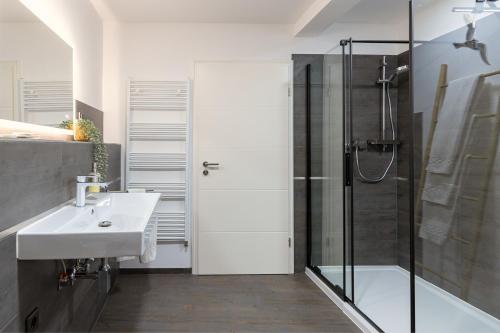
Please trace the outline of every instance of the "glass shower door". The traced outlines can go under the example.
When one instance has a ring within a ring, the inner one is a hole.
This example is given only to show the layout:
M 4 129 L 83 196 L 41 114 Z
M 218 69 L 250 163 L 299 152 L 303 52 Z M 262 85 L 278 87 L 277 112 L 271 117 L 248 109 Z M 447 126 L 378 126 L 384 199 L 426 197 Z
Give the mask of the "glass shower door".
M 414 235 L 416 276 L 415 300 L 416 332 L 438 331 L 443 332 L 500 332 L 500 324 L 500 189 L 500 6 L 494 1 L 466 1 L 414 0 L 414 42 L 412 46 L 414 67 L 414 89 L 415 177 L 413 183 L 417 184 L 415 203 L 415 231 Z M 436 196 L 430 196 L 428 192 L 444 183 L 447 187 Z
M 295 98 L 301 102 L 295 106 L 295 110 L 299 110 L 304 106 L 306 129 L 306 147 L 307 163 L 305 173 L 305 180 L 308 196 L 307 200 L 308 238 L 308 266 L 324 279 L 340 297 L 344 298 L 344 211 L 343 207 L 344 199 L 343 124 L 340 120 L 343 116 L 343 58 L 341 54 L 330 54 L 328 55 L 294 55 L 294 64 L 296 72 L 295 89 Z
M 398 208 L 409 204 L 409 186 L 407 174 L 409 166 L 408 161 L 399 159 L 410 144 L 407 140 L 403 146 L 398 140 L 398 126 L 405 124 L 404 117 L 409 114 L 408 83 L 408 42 L 375 41 L 369 42 L 346 40 L 344 50 L 344 78 L 346 82 L 346 91 L 344 95 L 345 168 L 346 172 L 345 185 L 345 282 L 346 298 L 369 320 L 382 331 L 393 332 L 409 332 L 411 315 L 409 259 L 409 248 L 397 243 L 409 238 L 407 231 L 410 221 Z
M 343 101 L 342 110 L 342 140 L 343 154 L 342 158 L 343 162 L 343 202 L 342 206 L 343 212 L 343 265 L 344 299 L 354 304 L 354 262 L 353 258 L 354 250 L 353 225 L 353 175 L 352 126 L 352 112 L 351 108 L 352 98 L 352 60 L 353 62 L 352 51 L 353 47 L 351 39 L 341 41 L 342 53 L 342 97 Z

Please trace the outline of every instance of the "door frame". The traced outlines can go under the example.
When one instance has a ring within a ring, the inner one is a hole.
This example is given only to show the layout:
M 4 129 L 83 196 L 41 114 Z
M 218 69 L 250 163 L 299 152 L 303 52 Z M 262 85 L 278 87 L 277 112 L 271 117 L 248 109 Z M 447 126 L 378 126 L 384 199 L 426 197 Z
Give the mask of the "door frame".
M 286 64 L 288 67 L 289 78 L 288 97 L 288 169 L 289 173 L 288 178 L 288 206 L 289 228 L 288 232 L 290 243 L 288 257 L 288 274 L 294 274 L 294 208 L 293 195 L 294 191 L 293 184 L 293 91 L 293 61 L 274 60 L 264 61 L 259 60 L 255 61 L 242 61 L 238 60 L 230 61 L 216 61 L 205 60 L 201 61 L 195 61 L 193 71 L 194 75 L 193 79 L 192 112 L 192 159 L 193 167 L 191 168 L 192 200 L 192 225 L 191 232 L 192 238 L 192 274 L 199 275 L 199 258 L 198 254 L 199 244 L 198 209 L 198 193 L 199 188 L 197 170 L 196 165 L 199 165 L 200 161 L 199 157 L 198 112 L 195 101 L 196 97 L 196 69 L 197 65 L 205 63 L 224 63 L 229 64 L 233 63 L 240 64 Z

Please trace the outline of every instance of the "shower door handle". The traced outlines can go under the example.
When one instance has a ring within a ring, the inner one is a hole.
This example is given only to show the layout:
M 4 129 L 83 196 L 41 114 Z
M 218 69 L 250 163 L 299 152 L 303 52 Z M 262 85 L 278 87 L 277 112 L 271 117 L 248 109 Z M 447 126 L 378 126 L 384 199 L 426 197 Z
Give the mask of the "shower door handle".
M 345 153 L 345 186 L 351 186 L 352 184 L 352 177 L 351 158 L 351 153 Z

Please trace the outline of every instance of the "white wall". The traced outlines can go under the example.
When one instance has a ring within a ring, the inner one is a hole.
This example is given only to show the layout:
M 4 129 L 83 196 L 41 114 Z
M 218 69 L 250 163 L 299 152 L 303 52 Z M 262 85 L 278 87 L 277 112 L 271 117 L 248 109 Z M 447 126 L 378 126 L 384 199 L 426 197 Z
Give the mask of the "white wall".
M 123 68 L 123 59 L 125 55 L 123 51 L 124 46 L 122 40 L 122 27 L 120 23 L 113 21 L 105 21 L 103 33 L 103 76 L 102 80 L 103 86 L 103 108 L 106 112 L 104 114 L 104 142 L 125 144 L 126 107 L 126 75 Z
M 102 61 L 103 53 L 102 49 L 103 33 L 103 28 L 101 19 L 90 2 L 87 0 L 20 0 L 27 7 L 73 48 L 73 60 L 74 94 L 75 98 L 90 105 L 102 110 Z
M 113 94 L 114 98 L 106 103 L 106 111 L 115 114 L 105 125 L 105 140 L 111 142 L 124 143 L 124 128 L 116 125 L 124 123 L 121 118 L 126 110 L 126 96 L 123 82 L 128 78 L 154 80 L 158 79 L 177 80 L 185 80 L 193 77 L 194 61 L 253 60 L 290 60 L 292 53 L 325 53 L 340 52 L 340 48 L 336 47 L 341 39 L 351 36 L 355 38 L 373 39 L 378 38 L 397 39 L 404 38 L 401 31 L 395 29 L 390 25 L 335 25 L 319 37 L 305 38 L 293 38 L 292 28 L 288 25 L 230 24 L 214 24 L 120 23 L 106 22 L 104 31 L 105 49 L 104 95 Z M 401 48 L 390 46 L 373 48 L 363 48 L 359 46 L 358 52 L 376 52 L 398 53 Z M 120 96 L 116 96 L 116 87 L 120 87 Z
M 146 80 L 185 80 L 193 78 L 195 61 L 282 60 L 289 61 L 292 53 L 331 53 L 340 52 L 340 48 L 336 48 L 341 39 L 348 37 L 371 39 L 379 38 L 394 39 L 405 39 L 407 33 L 390 25 L 335 25 L 319 37 L 293 38 L 293 27 L 289 25 L 235 24 L 131 23 L 108 21 L 104 23 L 104 62 L 103 91 L 104 97 L 105 121 L 104 125 L 105 141 L 125 144 L 126 86 L 127 79 Z M 191 267 L 191 247 L 186 249 L 181 245 L 160 245 L 158 259 L 148 267 Z M 358 48 L 356 52 L 364 52 L 398 54 L 401 47 L 386 46 L 385 48 Z M 135 267 L 134 263 L 122 263 L 122 267 Z
M 72 49 L 52 31 L 42 23 L 36 22 L 0 22 L 0 29 L 0 61 L 16 61 L 18 66 L 18 75 L 26 80 L 41 81 L 46 81 L 50 80 L 59 81 L 71 81 L 73 73 L 72 68 Z

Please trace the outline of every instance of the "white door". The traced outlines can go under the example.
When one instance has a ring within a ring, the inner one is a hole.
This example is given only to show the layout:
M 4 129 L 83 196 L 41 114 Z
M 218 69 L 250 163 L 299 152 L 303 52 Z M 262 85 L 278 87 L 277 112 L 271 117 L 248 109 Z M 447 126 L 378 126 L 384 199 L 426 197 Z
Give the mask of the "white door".
M 17 120 L 15 116 L 15 101 L 16 79 L 16 64 L 13 62 L 0 62 L 0 119 Z
M 195 156 L 194 162 L 196 234 L 194 272 L 200 274 L 289 274 L 293 266 L 291 245 L 290 182 L 289 152 L 290 72 L 289 63 L 269 63 L 205 62 L 195 64 L 194 116 Z M 202 162 L 215 163 L 220 165 L 206 168 Z

